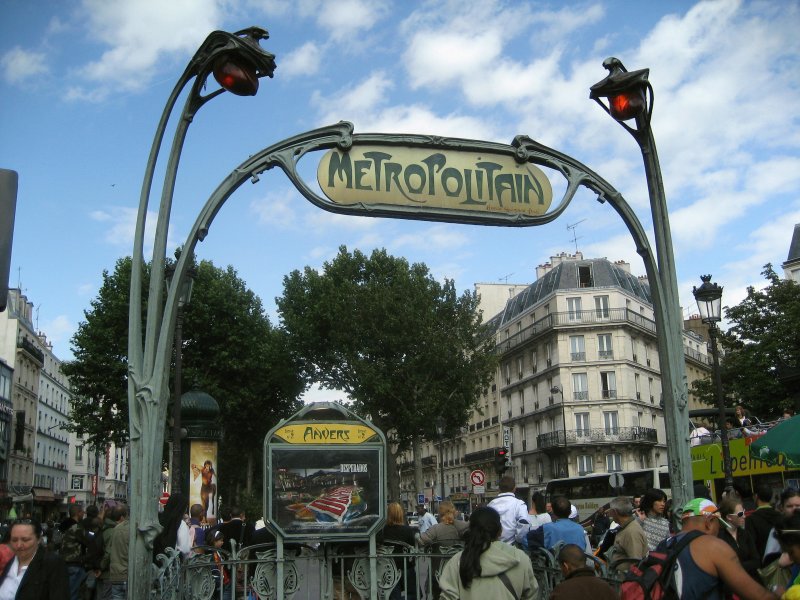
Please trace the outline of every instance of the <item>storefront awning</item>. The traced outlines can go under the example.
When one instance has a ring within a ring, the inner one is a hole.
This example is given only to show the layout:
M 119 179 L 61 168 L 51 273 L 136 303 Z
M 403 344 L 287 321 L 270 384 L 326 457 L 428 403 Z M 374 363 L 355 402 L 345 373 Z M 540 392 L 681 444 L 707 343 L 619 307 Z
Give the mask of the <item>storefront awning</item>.
M 38 488 L 34 487 L 32 490 L 33 498 L 35 502 L 52 502 L 57 501 L 52 490 L 45 488 Z

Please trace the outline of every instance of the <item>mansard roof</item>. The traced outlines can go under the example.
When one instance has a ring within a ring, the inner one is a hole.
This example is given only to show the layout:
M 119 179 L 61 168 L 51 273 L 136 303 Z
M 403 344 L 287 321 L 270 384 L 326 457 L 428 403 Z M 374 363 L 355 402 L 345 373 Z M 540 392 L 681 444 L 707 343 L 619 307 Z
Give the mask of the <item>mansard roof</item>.
M 630 294 L 645 303 L 652 304 L 650 289 L 646 281 L 635 276 L 605 258 L 599 259 L 586 259 L 565 261 L 558 264 L 519 294 L 508 300 L 504 311 L 488 320 L 488 324 L 495 328 L 499 328 L 521 315 L 556 291 L 580 291 L 599 288 L 615 287 Z M 578 267 L 591 266 L 593 285 L 589 288 L 579 286 L 578 278 Z

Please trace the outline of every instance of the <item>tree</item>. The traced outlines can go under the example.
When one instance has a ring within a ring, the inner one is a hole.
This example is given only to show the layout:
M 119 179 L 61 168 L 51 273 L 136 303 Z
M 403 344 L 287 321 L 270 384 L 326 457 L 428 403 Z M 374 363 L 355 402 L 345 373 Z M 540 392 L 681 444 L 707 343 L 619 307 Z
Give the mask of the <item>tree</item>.
M 113 274 L 104 269 L 102 276 L 103 282 L 97 296 L 90 304 L 92 309 L 84 312 L 86 320 L 80 323 L 71 341 L 74 360 L 62 364 L 62 370 L 69 380 L 72 392 L 72 403 L 69 429 L 80 436 L 86 436 L 88 445 L 97 451 L 112 442 L 121 446 L 126 445 L 128 436 L 127 371 L 128 302 L 132 260 L 128 257 L 117 260 Z M 149 268 L 145 268 L 144 276 L 145 286 L 149 278 Z M 143 316 L 147 312 L 143 306 Z
M 389 256 L 385 250 L 375 250 L 369 258 L 356 249 L 351 255 L 343 245 L 334 259 L 325 263 L 322 274 L 309 267 L 284 277 L 284 296 L 277 298 L 278 310 L 307 382 L 318 382 L 323 388 L 343 390 L 352 399 L 354 411 L 372 420 L 401 451 L 417 445 L 421 439 L 436 439 L 434 424 L 438 415 L 445 418 L 449 436 L 466 423 L 480 396 L 490 383 L 496 366 L 493 341 L 481 325 L 475 293 L 466 292 L 459 297 L 452 281 L 437 282 L 424 264 L 408 264 L 406 260 Z M 399 492 L 395 453 L 389 451 L 387 470 L 391 498 L 398 498 Z M 421 469 L 418 455 L 415 464 Z
M 182 358 L 183 390 L 200 389 L 212 395 L 220 405 L 224 437 L 220 449 L 220 475 L 223 487 L 232 490 L 246 480 L 248 489 L 252 487 L 253 475 L 265 434 L 281 418 L 288 416 L 298 409 L 297 397 L 304 389 L 298 366 L 288 352 L 284 332 L 271 326 L 260 300 L 237 275 L 232 267 L 222 270 L 203 260 L 197 267 L 191 301 L 184 309 Z M 74 391 L 70 429 L 81 435 L 88 435 L 92 447 L 103 448 L 110 442 L 125 445 L 128 437 L 127 358 L 128 304 L 131 258 L 118 260 L 113 274 L 103 272 L 103 285 L 72 340 L 74 360 L 63 367 Z
M 800 409 L 798 394 L 800 383 L 797 376 L 800 366 L 800 288 L 796 282 L 779 278 L 770 264 L 766 264 L 762 273 L 769 284 L 760 291 L 751 286 L 747 291 L 747 297 L 739 304 L 725 309 L 726 320 L 732 325 L 720 338 L 722 351 L 721 364 L 721 376 L 725 396 L 735 398 L 755 414 L 764 419 L 778 416 L 782 408 L 793 405 L 795 410 Z M 711 385 L 705 381 L 694 386 L 696 393 L 709 404 L 714 404 Z

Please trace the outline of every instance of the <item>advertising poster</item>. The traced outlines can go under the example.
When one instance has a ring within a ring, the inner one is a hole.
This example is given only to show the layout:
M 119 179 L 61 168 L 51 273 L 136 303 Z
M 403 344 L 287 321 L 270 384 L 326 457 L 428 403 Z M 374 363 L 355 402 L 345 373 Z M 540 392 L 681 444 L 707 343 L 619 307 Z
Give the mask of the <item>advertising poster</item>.
M 271 518 L 287 535 L 300 534 L 323 535 L 327 533 L 342 533 L 365 534 L 379 518 L 379 503 L 382 497 L 379 478 L 379 451 L 375 448 L 358 448 L 294 449 L 273 449 L 272 458 L 272 511 Z
M 192 440 L 190 445 L 189 505 L 200 504 L 204 507 L 206 519 L 215 521 L 217 516 L 217 491 L 218 481 L 216 472 L 218 443 L 214 441 Z

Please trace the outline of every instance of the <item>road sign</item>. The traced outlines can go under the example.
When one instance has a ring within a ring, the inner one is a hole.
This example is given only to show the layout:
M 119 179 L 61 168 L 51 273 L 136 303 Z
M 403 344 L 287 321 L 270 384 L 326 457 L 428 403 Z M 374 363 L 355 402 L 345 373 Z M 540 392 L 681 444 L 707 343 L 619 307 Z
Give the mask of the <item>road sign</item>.
M 425 502 L 425 498 L 424 494 L 420 493 L 417 497 L 417 504 L 420 505 L 424 504 Z
M 475 485 L 477 486 L 473 486 L 473 494 L 479 495 L 484 494 L 485 494 L 485 486 L 481 485 L 479 486 Z
M 159 500 L 159 503 L 163 506 L 165 506 L 170 496 L 169 493 L 163 492 Z
M 485 481 L 485 473 L 481 470 L 477 469 L 472 471 L 470 475 L 470 480 L 474 486 L 482 486 Z
M 609 478 L 609 485 L 614 488 L 617 489 L 622 487 L 624 483 L 624 476 L 620 473 L 612 473 Z

